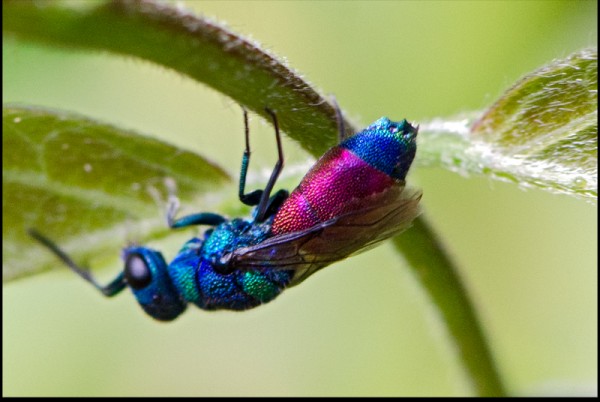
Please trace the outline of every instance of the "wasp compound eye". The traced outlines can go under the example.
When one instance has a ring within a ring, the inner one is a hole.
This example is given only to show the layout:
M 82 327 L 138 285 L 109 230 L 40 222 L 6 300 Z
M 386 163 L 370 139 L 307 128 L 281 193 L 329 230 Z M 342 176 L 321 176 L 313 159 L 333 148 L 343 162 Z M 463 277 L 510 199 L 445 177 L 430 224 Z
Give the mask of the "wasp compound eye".
M 130 254 L 127 258 L 125 265 L 125 278 L 130 287 L 134 289 L 142 289 L 152 282 L 152 273 L 145 260 L 138 254 Z

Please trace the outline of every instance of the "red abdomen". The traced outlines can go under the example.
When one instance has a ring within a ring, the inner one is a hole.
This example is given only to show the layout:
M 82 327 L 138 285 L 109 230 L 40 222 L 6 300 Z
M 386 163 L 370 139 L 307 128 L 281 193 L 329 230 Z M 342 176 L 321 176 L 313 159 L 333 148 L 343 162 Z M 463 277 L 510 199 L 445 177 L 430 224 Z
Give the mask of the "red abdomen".
M 398 182 L 389 175 L 375 168 L 347 148 L 336 146 L 323 155 L 307 174 L 299 185 L 291 194 L 278 211 L 274 219 L 271 230 L 273 235 L 277 235 L 304 230 L 353 210 L 359 209 L 367 205 L 349 202 L 354 199 L 360 199 L 382 191 Z

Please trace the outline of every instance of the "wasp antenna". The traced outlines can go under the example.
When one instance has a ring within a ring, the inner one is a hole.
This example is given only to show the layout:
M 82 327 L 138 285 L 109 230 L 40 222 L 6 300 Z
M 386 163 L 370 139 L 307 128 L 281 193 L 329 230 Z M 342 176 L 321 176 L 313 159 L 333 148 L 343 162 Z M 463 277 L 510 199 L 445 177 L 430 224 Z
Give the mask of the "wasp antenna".
M 33 228 L 28 228 L 27 231 L 30 236 L 46 247 L 74 272 L 86 281 L 90 283 L 102 293 L 106 296 L 112 296 L 118 293 L 126 286 L 123 274 L 118 275 L 111 283 L 106 286 L 100 285 L 91 274 L 87 267 L 81 267 L 73 261 L 69 255 L 68 255 L 51 240 Z

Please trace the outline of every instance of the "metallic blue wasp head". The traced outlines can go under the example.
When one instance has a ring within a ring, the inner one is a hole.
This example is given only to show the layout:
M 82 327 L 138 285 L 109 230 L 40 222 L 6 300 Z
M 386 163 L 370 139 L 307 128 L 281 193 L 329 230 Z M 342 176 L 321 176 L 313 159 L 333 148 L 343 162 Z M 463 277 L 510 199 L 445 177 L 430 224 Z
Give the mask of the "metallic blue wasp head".
M 140 305 L 146 313 L 158 320 L 165 321 L 173 320 L 185 310 L 186 304 L 182 299 L 180 294 L 174 286 L 166 269 L 167 265 L 161 253 L 145 247 L 129 247 L 124 249 L 123 256 L 125 263 L 123 274 L 125 283 L 131 290 Z

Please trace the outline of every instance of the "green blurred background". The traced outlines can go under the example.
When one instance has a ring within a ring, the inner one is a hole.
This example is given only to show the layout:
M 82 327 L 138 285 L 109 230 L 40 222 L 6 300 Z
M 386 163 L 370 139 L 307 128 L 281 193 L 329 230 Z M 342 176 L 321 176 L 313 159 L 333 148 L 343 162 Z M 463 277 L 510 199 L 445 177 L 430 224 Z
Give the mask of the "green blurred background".
M 243 313 L 199 311 L 193 307 L 173 324 L 158 324 L 143 314 L 129 293 L 107 302 L 67 269 L 17 281 L 3 287 L 3 395 L 22 395 L 466 395 L 472 393 L 436 311 L 400 256 L 387 245 L 330 267 L 266 306 Z M 205 2 L 195 1 L 187 3 L 198 12 L 226 22 L 232 29 L 259 41 L 326 94 L 333 93 L 350 118 L 364 125 L 382 116 L 419 122 L 485 108 L 520 77 L 546 63 L 597 43 L 597 1 L 345 2 Z M 466 178 L 438 169 L 415 168 L 408 179 L 424 190 L 423 208 L 456 259 L 476 305 L 508 389 L 516 395 L 597 395 L 597 207 L 581 201 L 480 178 Z M 226 97 L 188 79 L 138 60 L 125 60 L 106 54 L 73 53 L 3 38 L 3 102 L 33 104 L 73 111 L 125 128 L 152 135 L 206 155 L 236 176 L 243 144 L 241 114 L 238 106 Z M 272 129 L 255 117 L 251 124 L 255 147 L 253 172 L 273 167 Z M 289 166 L 307 161 L 307 156 L 290 140 L 284 144 Z M 180 245 L 172 242 L 155 244 L 171 259 Z M 108 279 L 114 272 L 101 271 L 101 279 Z M 115 271 L 120 269 L 115 249 Z M 214 140 L 225 137 L 227 146 Z

